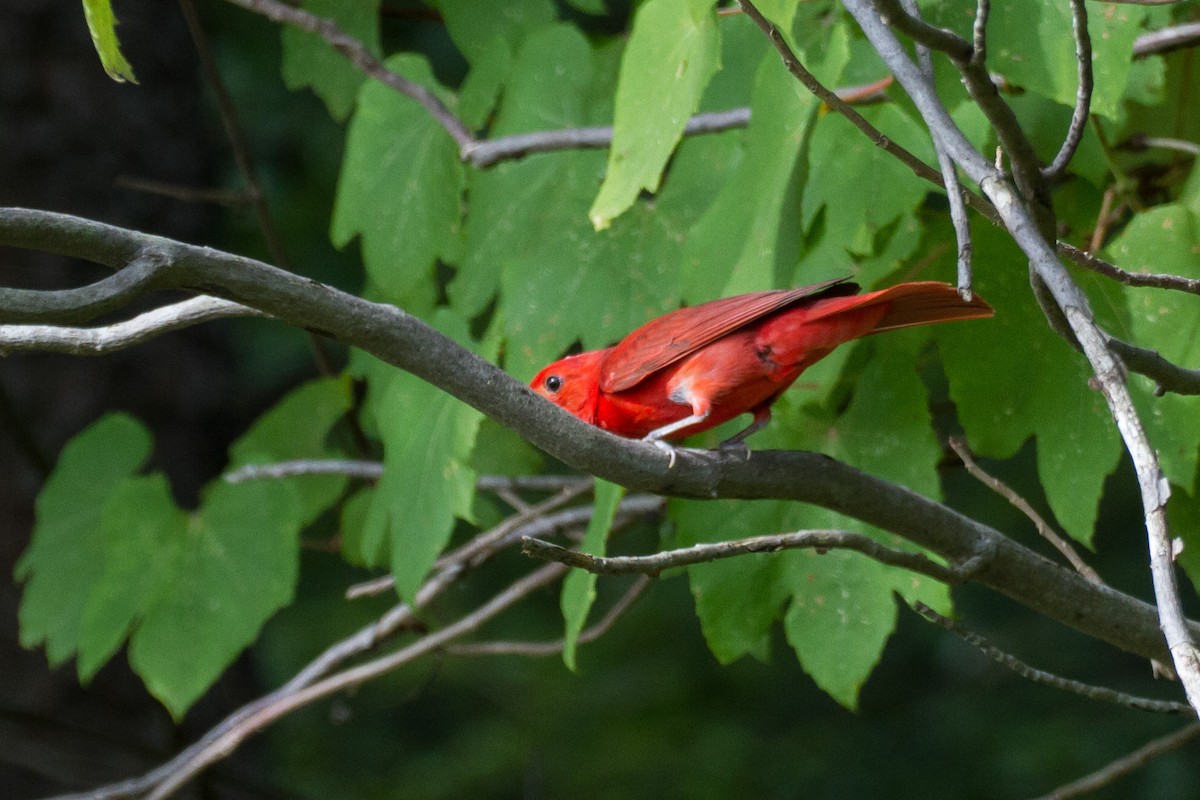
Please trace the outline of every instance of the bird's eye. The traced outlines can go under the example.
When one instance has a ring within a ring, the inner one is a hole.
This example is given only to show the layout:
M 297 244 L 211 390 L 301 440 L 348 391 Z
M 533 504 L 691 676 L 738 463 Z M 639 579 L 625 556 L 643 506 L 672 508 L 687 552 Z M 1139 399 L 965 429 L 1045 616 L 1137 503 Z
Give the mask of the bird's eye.
M 563 382 L 561 377 L 557 375 L 550 375 L 545 378 L 544 385 L 547 390 L 553 393 L 560 390 Z

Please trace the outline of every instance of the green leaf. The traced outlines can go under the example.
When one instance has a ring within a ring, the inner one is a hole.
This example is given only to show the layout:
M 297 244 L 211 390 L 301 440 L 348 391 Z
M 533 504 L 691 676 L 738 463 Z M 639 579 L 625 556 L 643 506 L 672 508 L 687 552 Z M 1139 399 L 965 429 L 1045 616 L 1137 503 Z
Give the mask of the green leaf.
M 167 479 L 161 473 L 150 476 L 130 479 L 120 484 L 104 503 L 101 520 L 103 543 L 103 571 L 88 597 L 84 612 L 79 645 L 78 670 L 81 681 L 87 682 L 116 652 L 141 616 L 158 604 L 164 594 L 171 591 L 179 571 L 178 561 L 188 528 L 188 515 L 175 506 Z
M 880 564 L 856 553 L 837 551 L 821 554 L 807 550 L 791 554 L 789 575 L 794 590 L 793 599 L 784 618 L 785 632 L 804 669 L 825 692 L 848 709 L 856 708 L 859 691 L 881 656 L 883 648 L 895 625 L 895 593 L 946 611 L 949 591 L 931 580 Z M 842 523 L 839 527 L 856 527 Z
M 1085 544 L 1090 543 L 1104 481 L 1116 465 L 1121 449 L 1104 397 L 1088 385 L 1092 375 L 1087 362 L 1049 329 L 1030 292 L 1023 265 L 1026 261 L 1009 239 L 988 225 L 972 228 L 976 262 L 1010 266 L 977 273 L 975 289 L 997 309 L 995 319 L 931 327 L 942 354 L 952 399 L 973 450 L 980 455 L 1001 459 L 1012 457 L 1031 435 L 1037 438 L 1038 469 L 1051 509 L 1069 534 Z M 944 257 L 947 272 L 952 254 Z
M 556 15 L 553 0 L 507 0 L 501 3 L 490 0 L 437 0 L 433 3 L 441 13 L 447 32 L 470 64 L 475 65 L 498 38 L 504 41 L 511 50 L 516 50 L 527 34 L 554 21 Z
M 148 688 L 178 720 L 247 645 L 254 641 L 267 617 L 292 600 L 298 573 L 298 534 L 301 527 L 296 492 L 291 486 L 270 481 L 241 484 L 214 483 L 205 495 L 201 509 L 191 516 L 185 530 L 174 531 L 176 574 L 158 584 L 161 590 L 144 598 L 151 603 L 141 610 L 141 620 L 130 639 L 129 660 Z M 125 543 L 126 554 L 135 543 Z
M 1134 217 L 1108 248 L 1109 258 L 1131 272 L 1156 272 L 1200 279 L 1200 217 L 1182 204 L 1170 204 L 1153 208 Z M 1185 293 L 1140 289 L 1127 293 L 1131 323 L 1130 339 L 1139 346 L 1155 350 L 1172 363 L 1194 368 L 1200 364 L 1200 307 Z M 1139 407 L 1168 479 L 1177 485 L 1189 487 L 1195 476 L 1200 435 L 1194 398 L 1169 393 L 1161 397 L 1154 396 L 1152 380 L 1140 375 L 1130 375 L 1130 381 L 1139 394 Z
M 564 663 L 572 672 L 577 670 L 576 651 L 579 638 L 596 595 L 595 588 L 597 575 L 580 569 L 570 571 L 564 582 L 560 602 L 565 624 L 563 654 Z M 595 482 L 593 514 L 580 547 L 581 552 L 601 556 L 605 555 L 607 541 L 618 506 L 625 492 L 624 488 L 597 478 Z
M 719 67 L 720 33 L 712 7 L 716 0 L 648 0 L 638 9 L 622 62 L 616 97 L 614 132 L 605 179 L 588 215 L 597 230 L 608 227 L 613 219 L 630 208 L 642 190 L 657 191 L 664 168 L 682 134 L 688 118 L 695 112 L 707 83 Z
M 769 655 L 769 629 L 779 617 L 791 592 L 784 577 L 786 567 L 784 554 L 754 554 L 688 567 L 689 583 L 706 643 L 720 663 L 728 664 L 748 654 L 765 661 Z M 670 517 L 677 522 L 680 546 L 782 532 L 786 528 L 783 519 L 789 504 L 775 502 L 757 502 L 749 505 L 739 501 L 671 501 Z
M 361 551 L 366 558 L 387 546 L 399 596 L 411 601 L 433 563 L 450 538 L 456 519 L 470 520 L 476 477 L 469 464 L 481 413 L 410 374 L 394 371 L 388 385 L 379 395 L 375 416 L 384 445 L 384 475 L 372 496 L 362 532 Z M 471 346 L 466 322 L 443 308 L 434 319 L 435 327 L 465 345 Z M 494 352 L 480 352 L 485 358 L 494 358 Z
M 460 202 L 463 178 L 457 147 L 450 137 L 418 103 L 373 80 L 363 85 L 358 107 L 349 128 L 333 216 L 331 237 L 335 245 L 342 248 L 357 235 L 361 235 L 363 258 L 369 278 L 382 291 L 384 299 L 401 304 L 431 283 L 436 259 L 456 244 L 461 213 Z M 438 87 L 424 58 L 401 54 L 386 61 L 388 68 L 435 91 L 447 103 L 450 97 Z
M 268 464 L 291 460 L 331 458 L 340 455 L 337 451 L 326 446 L 325 441 L 332 427 L 350 410 L 352 403 L 352 387 L 349 375 L 312 381 L 292 391 L 258 420 L 252 428 L 230 447 L 230 469 L 250 464 Z M 348 482 L 345 476 L 331 475 L 309 475 L 279 479 L 294 486 L 300 499 L 302 520 L 307 524 L 339 498 Z
M 466 218 L 465 251 L 456 276 L 447 289 L 454 308 L 466 316 L 474 317 L 490 302 L 498 287 L 502 268 L 507 259 L 533 251 L 538 241 L 561 230 L 578 230 L 587 205 L 562 202 L 564 183 L 571 194 L 584 190 L 570 185 L 591 178 L 585 189 L 593 192 L 596 172 L 601 168 L 602 158 L 598 153 L 571 152 L 532 156 L 519 161 L 507 161 L 487 170 L 470 172 L 468 190 L 470 212 Z M 517 52 L 491 135 L 498 137 L 537 130 L 578 127 L 588 122 L 583 97 L 593 78 L 593 53 L 587 41 L 574 26 L 554 25 L 530 35 Z
M 459 118 L 471 129 L 483 128 L 495 107 L 512 69 L 513 53 L 505 40 L 496 36 L 474 62 L 460 89 L 458 111 Z
M 878 231 L 912 213 L 922 204 L 929 191 L 928 186 L 893 157 L 876 146 L 840 115 L 829 114 L 822 117 L 814 132 L 808 158 L 809 172 L 802 200 L 802 225 L 808 230 L 823 210 L 824 240 L 832 243 L 840 254 L 839 261 L 848 267 L 858 256 L 873 255 Z M 927 132 L 899 107 L 890 104 L 864 110 L 864 116 L 891 139 L 928 162 L 934 159 Z M 827 274 L 829 256 L 808 253 L 801 263 L 798 273 L 809 277 Z M 870 191 L 846 191 L 846 186 L 870 186 Z M 845 275 L 845 267 L 838 267 L 833 273 Z
M 285 83 L 292 91 L 310 87 L 324 102 L 333 118 L 340 121 L 345 119 L 353 109 L 358 90 L 366 78 L 345 56 L 335 50 L 320 37 L 294 26 L 283 26 L 281 33 L 282 50 L 281 71 Z M 300 7 L 316 16 L 333 20 L 342 31 L 363 43 L 376 58 L 380 55 L 379 30 L 379 0 L 303 0 Z
M 81 636 L 81 626 L 90 593 L 102 574 L 105 543 L 100 517 L 108 497 L 144 464 L 151 450 L 151 435 L 139 422 L 124 414 L 108 414 L 80 433 L 64 447 L 56 467 L 37 498 L 35 527 L 31 544 L 16 565 L 15 578 L 25 583 L 20 612 L 20 636 L 22 645 L 31 648 L 45 643 L 49 664 L 60 665 L 78 649 Z
M 114 81 L 138 83 L 131 66 L 122 53 L 116 33 L 117 21 L 112 10 L 111 0 L 82 0 L 87 25 L 94 45 L 104 69 Z
M 682 261 L 683 296 L 692 303 L 774 286 L 783 209 L 796 161 L 820 106 L 810 93 L 798 94 L 794 78 L 785 70 L 776 53 L 765 54 L 760 65 L 751 102 L 752 117 L 745 139 L 745 155 L 710 207 L 690 230 Z M 829 54 L 817 69 L 825 83 L 835 83 L 848 57 L 844 27 L 837 27 L 834 34 Z

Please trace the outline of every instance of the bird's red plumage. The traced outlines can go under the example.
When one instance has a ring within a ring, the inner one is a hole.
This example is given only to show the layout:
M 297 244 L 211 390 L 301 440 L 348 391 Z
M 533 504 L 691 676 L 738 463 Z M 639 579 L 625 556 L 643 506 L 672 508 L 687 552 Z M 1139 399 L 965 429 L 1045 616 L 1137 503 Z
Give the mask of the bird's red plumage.
M 535 390 L 590 423 L 622 436 L 676 439 L 706 430 L 744 413 L 753 413 L 757 425 L 767 421 L 770 405 L 811 365 L 842 343 L 877 332 L 916 325 L 992 316 L 992 308 L 980 298 L 964 301 L 953 286 L 934 282 L 905 283 L 859 296 L 855 285 L 839 280 L 796 289 L 768 291 L 726 298 L 672 312 L 649 322 L 611 348 L 568 357 L 543 368 L 531 385 Z M 683 426 L 662 431 L 676 422 Z

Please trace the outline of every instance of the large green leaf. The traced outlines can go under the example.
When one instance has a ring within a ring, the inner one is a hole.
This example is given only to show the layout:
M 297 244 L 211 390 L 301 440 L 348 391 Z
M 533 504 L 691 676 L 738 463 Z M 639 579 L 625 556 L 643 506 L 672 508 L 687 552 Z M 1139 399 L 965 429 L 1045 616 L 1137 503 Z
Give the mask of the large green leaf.
M 150 452 L 150 436 L 140 424 L 123 415 L 108 415 L 82 433 L 66 447 L 39 500 L 39 517 L 34 542 L 18 566 L 18 577 L 28 579 L 22 610 L 22 641 L 29 647 L 45 641 L 51 663 L 59 663 L 78 651 L 80 679 L 89 680 L 129 636 L 131 665 L 176 718 L 180 717 L 255 636 L 268 616 L 291 599 L 297 575 L 298 536 L 304 511 L 295 490 L 288 482 L 264 481 L 236 485 L 218 481 L 205 492 L 201 508 L 190 515 L 176 507 L 163 476 L 132 477 Z
M 117 21 L 112 9 L 111 0 L 82 0 L 87 25 L 94 45 L 103 67 L 110 77 L 117 82 L 137 82 L 131 66 L 121 51 L 116 32 Z
M 171 591 L 179 571 L 179 558 L 188 530 L 188 515 L 175 505 L 167 480 L 161 473 L 145 477 L 132 478 L 119 485 L 103 504 L 100 529 L 103 542 L 102 573 L 92 588 L 85 606 L 79 645 L 78 670 L 81 680 L 87 681 L 112 657 L 145 613 L 156 605 L 165 593 Z
M 575 568 L 565 579 L 560 602 L 565 624 L 564 633 L 563 661 L 571 671 L 577 670 L 576 651 L 579 638 L 596 595 L 595 589 L 597 574 Z M 596 478 L 594 500 L 594 512 L 580 546 L 582 552 L 600 556 L 605 555 L 607 541 L 618 506 L 625 492 L 623 487 Z
M 594 175 L 602 166 L 602 157 L 595 153 L 570 152 L 529 157 L 520 161 L 507 161 L 485 171 L 472 171 L 469 180 L 464 252 L 457 275 L 447 291 L 456 310 L 473 317 L 489 303 L 498 288 L 502 267 L 507 259 L 530 252 L 542 237 L 559 229 L 579 230 L 577 217 L 587 210 L 561 202 L 560 182 L 579 171 L 590 172 L 594 188 Z M 578 127 L 588 122 L 583 97 L 593 78 L 593 55 L 589 43 L 574 27 L 557 24 L 529 36 L 517 53 L 493 128 L 493 136 L 499 137 L 538 130 Z
M 714 0 L 648 0 L 637 10 L 630 39 L 624 54 L 616 96 L 613 137 L 605 179 L 588 214 L 597 229 L 602 229 L 631 207 L 642 190 L 657 191 L 664 167 L 678 143 L 688 119 L 696 110 L 707 83 L 719 66 L 720 34 L 713 10 Z
M 158 535 L 159 542 L 178 550 L 173 558 L 162 556 L 162 565 L 173 564 L 176 571 L 153 582 L 154 590 L 141 595 L 140 620 L 130 639 L 129 660 L 149 689 L 178 720 L 255 637 L 268 617 L 292 600 L 298 573 L 298 535 L 301 525 L 295 488 L 282 483 L 263 481 L 243 484 L 214 483 L 205 494 L 201 508 L 191 516 L 184 528 L 171 530 L 169 536 Z M 105 513 L 116 515 L 104 526 L 110 537 L 120 534 L 124 512 L 110 503 Z M 123 572 L 130 570 L 129 555 L 138 542 L 125 542 L 122 557 L 113 566 Z
M 381 370 L 374 373 L 374 381 L 386 380 L 386 388 L 378 391 L 374 412 L 384 447 L 384 474 L 370 500 L 361 536 L 361 554 L 367 560 L 380 551 L 388 552 L 399 595 L 411 601 L 434 561 L 450 539 L 456 519 L 470 520 L 476 475 L 468 464 L 482 414 L 411 374 L 391 370 L 389 380 Z M 444 308 L 433 318 L 436 327 L 462 344 L 472 345 L 465 321 Z M 476 349 L 486 358 L 494 358 L 495 342 Z
M 369 277 L 387 300 L 400 304 L 426 291 L 432 282 L 435 260 L 455 245 L 460 224 L 463 175 L 456 144 L 420 104 L 373 80 L 364 85 L 347 135 L 345 156 L 338 184 L 331 236 L 336 246 L 343 247 L 357 235 L 361 235 L 363 259 Z M 446 103 L 451 98 L 438 87 L 424 58 L 401 54 L 386 61 L 388 68 L 435 91 Z
M 323 100 L 334 119 L 344 120 L 353 109 L 358 90 L 366 77 L 345 56 L 335 50 L 320 37 L 293 26 L 284 26 L 281 31 L 282 51 L 281 71 L 286 85 L 293 90 L 309 87 Z M 380 52 L 379 35 L 379 0 L 303 0 L 300 7 L 316 16 L 331 19 L 347 34 L 362 42 L 377 58 Z
M 81 624 L 92 589 L 102 573 L 105 544 L 99 521 L 107 498 L 144 464 L 152 448 L 149 432 L 138 422 L 125 414 L 109 414 L 93 424 L 65 445 L 55 469 L 37 498 L 35 527 L 31 544 L 16 565 L 15 577 L 25 583 L 20 612 L 20 634 L 22 646 L 33 648 L 44 643 L 51 665 L 61 664 L 77 650 L 81 636 Z
M 990 266 L 976 271 L 976 288 L 996 309 L 995 319 L 932 327 L 945 363 L 950 392 L 973 451 L 994 458 L 1010 458 L 1031 436 L 1036 437 L 1038 470 L 1052 510 L 1071 537 L 1090 544 L 1099 499 L 1107 476 L 1115 467 L 1121 448 L 1102 394 L 1090 387 L 1091 372 L 1087 361 L 1050 330 L 1030 291 L 1024 259 L 1009 238 L 990 226 L 973 227 L 976 263 Z

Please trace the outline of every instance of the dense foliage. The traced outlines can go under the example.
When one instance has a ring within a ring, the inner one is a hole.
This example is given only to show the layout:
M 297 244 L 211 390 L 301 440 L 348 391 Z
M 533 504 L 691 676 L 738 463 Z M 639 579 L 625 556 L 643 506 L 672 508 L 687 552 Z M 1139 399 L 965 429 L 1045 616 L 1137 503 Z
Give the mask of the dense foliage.
M 715 0 L 646 0 L 625 13 L 598 1 L 431 2 L 454 49 L 398 34 L 376 0 L 305 0 L 304 9 L 334 21 L 397 74 L 427 89 L 483 143 L 519 134 L 613 124 L 611 148 L 540 151 L 479 167 L 424 105 L 365 75 L 315 33 L 284 25 L 279 69 L 290 90 L 316 92 L 345 134 L 328 237 L 337 248 L 361 253 L 364 298 L 396 305 L 523 381 L 572 347 L 600 348 L 663 311 L 721 296 L 848 275 L 866 288 L 913 280 L 954 280 L 957 245 L 943 190 L 923 180 L 803 89 L 747 14 L 722 14 Z M 20 637 L 58 666 L 73 659 L 83 682 L 122 650 L 154 696 L 180 719 L 280 610 L 296 602 L 310 615 L 314 597 L 296 597 L 302 541 L 326 537 L 355 570 L 391 571 L 400 599 L 414 602 L 439 556 L 503 518 L 503 505 L 479 487 L 479 477 L 567 470 L 480 412 L 426 382 L 355 349 L 343 373 L 309 381 L 290 392 L 230 447 L 228 470 L 300 459 L 379 458 L 383 477 L 367 484 L 339 474 L 230 482 L 216 475 L 195 508 L 180 508 L 163 473 L 146 468 L 154 444 L 146 426 L 123 412 L 100 418 L 65 447 L 39 498 L 35 536 L 16 573 L 24 583 Z M 1087 361 L 1049 326 L 1030 289 L 1028 261 L 1006 231 L 975 214 L 971 224 L 975 289 L 997 309 L 995 319 L 896 332 L 843 347 L 807 372 L 778 405 L 771 426 L 751 439 L 753 449 L 815 450 L 937 501 L 945 499 L 946 436 L 962 433 L 974 454 L 1034 471 L 1020 480 L 1071 538 L 1090 548 L 1105 494 L 1134 501 L 1121 438 Z M 1200 278 L 1200 175 L 1193 155 L 1152 145 L 1154 141 L 1200 141 L 1200 116 L 1188 112 L 1196 70 L 1193 50 L 1133 57 L 1136 39 L 1189 13 L 1172 7 L 1090 3 L 1088 19 L 1096 86 L 1081 146 L 1053 193 L 1058 238 L 1129 270 Z M 687 579 L 705 640 L 720 664 L 772 657 L 780 630 L 805 673 L 836 702 L 853 710 L 897 623 L 898 602 L 952 614 L 951 586 L 849 552 L 794 550 L 690 566 Z M 1057 152 L 1076 102 L 1078 71 L 1068 4 L 996 4 L 988 25 L 988 68 L 1044 162 Z M 672 500 L 651 542 L 645 524 L 630 546 L 667 548 L 804 529 L 860 531 L 893 548 L 919 550 L 900 536 L 822 508 L 782 500 Z M 1170 515 L 1189 577 L 1200 578 L 1199 426 L 1194 397 L 1157 393 L 1155 380 L 1130 373 L 1129 383 L 1171 489 Z M 1132 287 L 1073 267 L 1107 330 L 1186 368 L 1200 361 L 1200 300 L 1184 292 Z M 765 0 L 757 4 L 822 84 L 841 89 L 877 83 L 889 70 L 838 3 Z M 895 85 L 881 102 L 856 106 L 867 122 L 928 164 L 937 164 L 927 125 Z M 947 61 L 936 62 L 937 89 L 951 116 L 981 153 L 996 156 L 996 134 Z M 576 571 L 563 588 L 567 664 L 576 667 L 576 638 L 586 626 L 598 578 Z M 584 550 L 602 553 L 624 492 L 599 481 Z M 97 46 L 113 74 L 133 75 L 117 48 L 106 3 L 87 3 Z M 970 38 L 976 4 L 957 0 L 928 4 L 927 19 Z M 748 107 L 748 126 L 685 136 L 690 116 Z M 1122 554 L 1143 563 L 1145 535 L 1127 529 Z M 722 428 L 691 443 L 711 447 L 731 431 Z M 299 649 L 314 653 L 334 637 L 317 626 L 321 639 Z

